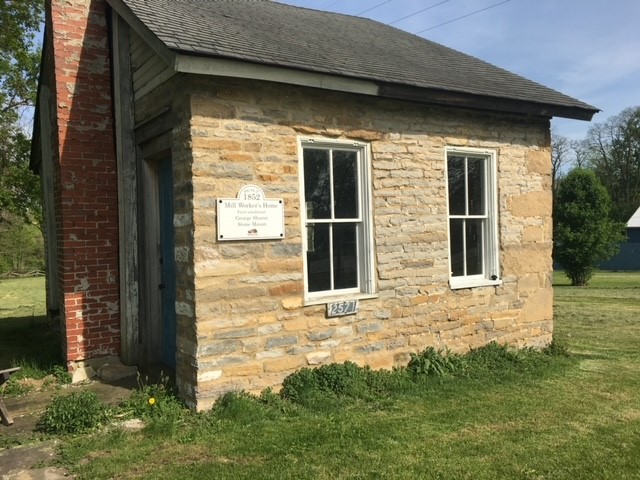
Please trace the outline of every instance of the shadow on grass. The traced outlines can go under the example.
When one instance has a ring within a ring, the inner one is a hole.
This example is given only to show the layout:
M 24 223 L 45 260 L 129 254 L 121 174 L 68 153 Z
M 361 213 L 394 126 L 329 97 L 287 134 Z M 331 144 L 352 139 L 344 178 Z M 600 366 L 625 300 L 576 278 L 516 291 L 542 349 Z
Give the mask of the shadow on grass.
M 49 326 L 46 316 L 30 316 L 20 317 L 14 317 L 0 318 L 0 369 L 18 366 L 22 367 L 22 371 L 17 376 L 22 377 L 28 377 L 37 378 L 52 373 L 55 366 L 63 365 L 59 333 Z

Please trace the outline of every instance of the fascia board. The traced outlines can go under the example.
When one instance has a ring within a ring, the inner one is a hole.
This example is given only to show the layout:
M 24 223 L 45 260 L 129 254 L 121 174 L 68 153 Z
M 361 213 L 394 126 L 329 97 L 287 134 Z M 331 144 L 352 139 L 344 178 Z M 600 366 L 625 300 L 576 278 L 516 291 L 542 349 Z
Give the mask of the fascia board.
M 286 68 L 226 59 L 194 56 L 180 54 L 176 56 L 174 67 L 177 72 L 259 80 L 290 84 L 351 93 L 379 96 L 379 86 L 373 82 L 312 72 L 297 70 Z

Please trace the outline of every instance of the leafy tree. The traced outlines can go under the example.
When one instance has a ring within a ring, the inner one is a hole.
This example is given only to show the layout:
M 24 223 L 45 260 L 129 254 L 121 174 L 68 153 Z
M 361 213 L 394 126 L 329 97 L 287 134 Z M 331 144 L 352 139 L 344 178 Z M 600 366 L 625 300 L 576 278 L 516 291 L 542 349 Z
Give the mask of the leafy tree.
M 38 177 L 29 170 L 30 141 L 23 132 L 18 131 L 14 136 L 11 155 L 4 167 L 0 168 L 0 207 L 2 214 L 0 221 L 9 221 L 14 224 L 25 222 L 41 227 L 43 216 L 41 200 L 41 185 Z
M 611 219 L 610 215 L 611 201 L 606 189 L 591 170 L 576 168 L 567 174 L 560 182 L 557 194 L 556 214 L 556 229 L 554 237 L 554 253 L 574 286 L 585 286 L 593 274 L 594 267 L 600 262 L 606 260 L 616 253 L 619 245 L 625 238 L 625 224 Z
M 0 273 L 4 274 L 9 272 L 24 273 L 36 270 L 44 270 L 44 259 L 42 254 L 43 248 L 43 238 L 41 233 L 36 226 L 17 221 L 12 223 L 8 222 L 0 223 Z
M 0 3 L 0 112 L 4 120 L 18 114 L 20 108 L 33 105 L 35 98 L 40 57 L 39 48 L 36 48 L 36 35 L 39 30 L 43 12 L 43 0 L 6 0 Z
M 40 51 L 36 37 L 41 25 L 43 10 L 43 0 L 5 0 L 0 3 L 0 228 L 2 236 L 3 250 L 6 255 L 10 239 L 24 238 L 25 232 L 24 222 L 41 227 L 42 221 L 41 192 L 39 179 L 29 171 L 28 164 L 31 144 L 26 126 L 30 120 L 31 109 L 35 102 L 40 56 Z M 21 257 L 11 268 L 21 268 L 23 261 Z
M 40 56 L 40 50 L 36 43 L 36 35 L 40 27 L 43 11 L 43 0 L 6 0 L 0 3 L 0 176 L 5 179 L 0 186 L 0 208 L 16 213 L 23 217 L 27 216 L 27 210 L 35 208 L 36 201 L 26 200 L 25 195 L 39 195 L 39 191 L 33 189 L 33 180 L 28 180 L 28 153 L 30 149 L 30 143 L 24 129 L 24 118 L 26 109 L 34 105 L 36 95 Z M 9 184 L 7 176 L 11 176 L 17 183 Z
M 618 115 L 611 117 L 604 122 L 590 128 L 586 139 L 588 162 L 610 194 L 613 204 L 613 217 L 622 221 L 627 221 L 640 204 L 640 107 L 626 108 Z

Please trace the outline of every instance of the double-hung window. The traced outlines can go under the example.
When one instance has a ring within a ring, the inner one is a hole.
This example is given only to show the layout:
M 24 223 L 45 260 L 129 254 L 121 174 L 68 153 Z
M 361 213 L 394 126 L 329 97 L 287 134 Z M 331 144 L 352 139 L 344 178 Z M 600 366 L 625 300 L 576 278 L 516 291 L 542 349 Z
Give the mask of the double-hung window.
M 447 172 L 450 284 L 452 288 L 463 288 L 486 285 L 495 285 L 500 283 L 498 241 L 498 216 L 496 170 L 496 154 L 492 151 L 477 149 L 460 149 L 448 148 L 446 152 Z
M 302 214 L 305 256 L 305 298 L 308 304 L 326 297 L 356 296 L 374 293 L 370 184 L 368 149 L 365 144 L 318 140 L 301 140 L 301 186 Z

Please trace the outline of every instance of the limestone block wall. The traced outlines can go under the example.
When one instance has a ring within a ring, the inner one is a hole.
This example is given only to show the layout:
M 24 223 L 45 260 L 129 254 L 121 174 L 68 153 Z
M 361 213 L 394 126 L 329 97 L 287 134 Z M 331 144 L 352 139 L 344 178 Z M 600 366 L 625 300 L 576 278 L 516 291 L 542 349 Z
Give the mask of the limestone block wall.
M 192 267 L 179 270 L 180 284 L 193 285 L 193 291 L 181 293 L 177 306 L 179 323 L 190 326 L 191 338 L 178 344 L 189 350 L 194 376 L 188 397 L 197 410 L 209 408 L 220 394 L 230 390 L 258 391 L 266 387 L 277 387 L 285 376 L 302 367 L 349 360 L 381 369 L 407 363 L 410 354 L 431 346 L 462 352 L 494 340 L 520 346 L 543 346 L 552 339 L 551 247 L 551 177 L 549 121 L 541 119 L 444 108 L 282 85 L 248 81 L 196 78 L 184 83 L 189 95 L 191 121 L 185 161 L 192 176 L 192 213 L 179 218 L 181 227 L 192 233 L 192 245 L 177 246 L 183 257 L 192 259 Z M 373 210 L 378 297 L 361 301 L 358 315 L 326 319 L 325 306 L 304 306 L 303 273 L 297 142 L 300 137 L 318 136 L 369 142 L 372 150 Z M 497 150 L 498 165 L 500 261 L 503 285 L 451 291 L 448 284 L 448 237 L 445 174 L 445 150 L 447 146 L 479 147 Z M 234 197 L 244 184 L 260 185 L 268 198 L 284 198 L 286 234 L 285 240 L 217 242 L 215 198 Z

